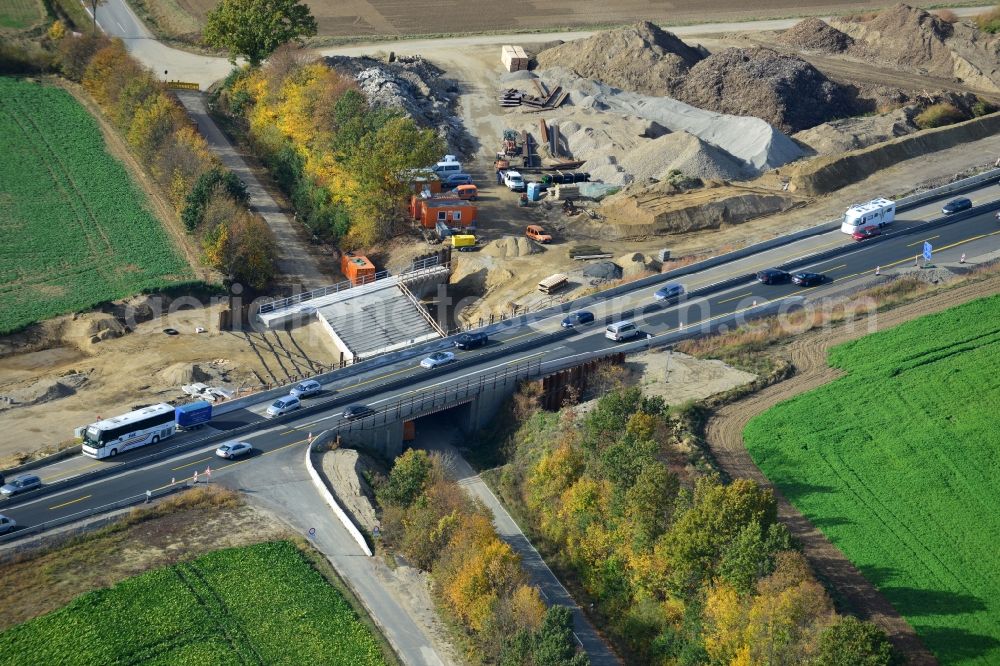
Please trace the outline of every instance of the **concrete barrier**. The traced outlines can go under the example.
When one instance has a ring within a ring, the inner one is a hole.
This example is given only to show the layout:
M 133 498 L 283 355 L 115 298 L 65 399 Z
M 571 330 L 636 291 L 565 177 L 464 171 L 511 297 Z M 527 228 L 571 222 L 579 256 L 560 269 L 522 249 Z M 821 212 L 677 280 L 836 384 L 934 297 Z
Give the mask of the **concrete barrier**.
M 317 490 L 331 508 L 344 527 L 366 555 L 370 557 L 372 553 L 364 537 L 345 512 L 319 475 L 312 461 L 313 447 L 323 439 L 331 436 L 331 431 L 326 431 L 315 438 L 307 447 L 305 463 L 310 477 Z

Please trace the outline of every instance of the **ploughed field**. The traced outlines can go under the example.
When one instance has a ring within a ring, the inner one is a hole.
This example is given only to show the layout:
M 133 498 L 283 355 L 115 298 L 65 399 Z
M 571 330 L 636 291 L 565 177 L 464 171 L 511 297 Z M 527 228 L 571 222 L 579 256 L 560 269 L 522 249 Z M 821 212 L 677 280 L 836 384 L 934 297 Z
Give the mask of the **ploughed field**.
M 931 651 L 945 664 L 1000 664 L 1000 361 L 1000 299 L 999 295 L 976 301 L 841 345 L 830 351 L 829 363 L 848 373 L 836 381 L 774 407 L 750 422 L 743 435 L 754 461 L 796 507 L 820 528 L 905 616 Z
M 678 23 L 745 20 L 763 16 L 783 16 L 810 13 L 839 13 L 886 6 L 875 0 L 841 2 L 834 0 L 763 0 L 752 5 L 734 0 L 717 0 L 709 4 L 699 0 L 679 0 L 669 3 L 651 3 L 644 0 L 580 0 L 574 3 L 555 3 L 537 0 L 515 3 L 499 3 L 486 0 L 349 0 L 334 3 L 317 0 L 305 0 L 317 20 L 320 37 L 372 37 L 468 33 L 552 30 L 632 23 L 639 19 Z M 218 4 L 216 0 L 143 0 L 143 4 L 173 25 L 204 24 L 204 15 Z
M 63 89 L 26 80 L 0 77 L 0 204 L 0 335 L 61 313 L 86 309 L 99 303 L 193 278 L 190 269 L 148 207 L 146 199 L 122 165 L 108 153 L 95 119 Z
M 359 620 L 345 599 L 310 565 L 290 542 L 282 541 L 216 551 L 188 562 L 149 572 L 123 581 L 111 588 L 84 594 L 63 608 L 0 633 L 0 664 L 60 664 L 332 664 L 355 666 L 385 664 L 379 646 L 367 627 Z

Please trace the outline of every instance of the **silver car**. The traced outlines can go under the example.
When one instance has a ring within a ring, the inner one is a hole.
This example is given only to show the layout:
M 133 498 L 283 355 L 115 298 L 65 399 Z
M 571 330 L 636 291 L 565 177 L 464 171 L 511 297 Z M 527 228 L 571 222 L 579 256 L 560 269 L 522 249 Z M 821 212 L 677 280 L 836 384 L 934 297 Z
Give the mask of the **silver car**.
M 306 380 L 295 385 L 290 391 L 290 395 L 301 398 L 313 396 L 322 392 L 322 385 L 317 380 Z
M 6 516 L 0 514 L 0 534 L 5 534 L 15 529 L 16 525 L 16 521 L 13 519 Z
M 216 455 L 221 458 L 232 459 L 250 454 L 253 450 L 251 444 L 246 442 L 232 441 L 222 444 L 216 451 Z
M 0 489 L 0 494 L 6 497 L 8 497 L 39 488 L 42 485 L 39 476 L 26 474 L 14 478 Z

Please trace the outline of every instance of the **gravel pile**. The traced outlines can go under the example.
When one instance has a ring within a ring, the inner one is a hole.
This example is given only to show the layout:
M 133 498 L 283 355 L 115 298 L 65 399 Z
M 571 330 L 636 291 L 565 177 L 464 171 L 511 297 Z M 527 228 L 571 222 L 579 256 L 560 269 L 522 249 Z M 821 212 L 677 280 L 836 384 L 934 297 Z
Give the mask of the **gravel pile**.
M 534 72 L 527 70 L 519 70 L 517 71 L 504 73 L 500 77 L 500 81 L 506 84 L 537 79 L 538 77 Z
M 800 131 L 835 118 L 853 115 L 854 110 L 848 90 L 828 79 L 811 65 L 800 58 L 763 48 L 731 48 L 714 54 L 692 67 L 683 83 L 675 92 L 677 97 L 697 107 L 730 114 L 755 116 L 786 132 Z
M 780 166 L 801 157 L 804 153 L 792 140 L 767 122 L 755 117 L 727 115 L 703 110 L 668 97 L 655 97 L 621 90 L 596 80 L 580 78 L 567 69 L 557 67 L 539 73 L 550 87 L 560 85 L 570 93 L 569 101 L 575 106 L 580 106 L 582 101 L 589 101 L 594 109 L 599 104 L 604 111 L 639 120 L 642 126 L 638 136 L 645 132 L 650 120 L 671 132 L 686 132 L 728 154 L 739 163 L 744 163 L 757 172 Z M 573 137 L 567 137 L 570 148 L 577 155 Z M 594 139 L 595 147 L 602 145 L 600 139 Z
M 778 42 L 797 49 L 830 53 L 844 53 L 854 46 L 855 42 L 853 38 L 828 24 L 819 18 L 811 17 L 801 21 L 782 33 L 777 39 Z
M 589 38 L 568 43 L 538 52 L 537 62 L 540 69 L 562 66 L 572 70 L 579 76 L 598 79 L 611 85 L 651 95 L 666 95 L 676 81 L 683 77 L 690 67 L 707 55 L 702 49 L 689 46 L 674 35 L 647 21 L 618 29 L 596 33 Z
M 648 141 L 640 147 L 623 157 L 620 167 L 638 182 L 666 180 L 670 171 L 677 170 L 686 176 L 699 178 L 703 180 L 719 180 L 726 181 L 746 179 L 753 176 L 753 170 L 736 160 L 732 156 L 686 132 L 678 132 Z
M 610 261 L 601 261 L 587 265 L 582 272 L 585 277 L 598 280 L 615 280 L 620 279 L 623 275 L 623 271 L 622 267 Z
M 331 56 L 325 59 L 328 66 L 355 79 L 369 103 L 374 107 L 400 109 L 422 127 L 436 130 L 448 143 L 450 152 L 467 153 L 473 145 L 456 111 L 457 88 L 441 79 L 442 70 L 420 57 L 401 57 L 390 63 L 370 57 Z

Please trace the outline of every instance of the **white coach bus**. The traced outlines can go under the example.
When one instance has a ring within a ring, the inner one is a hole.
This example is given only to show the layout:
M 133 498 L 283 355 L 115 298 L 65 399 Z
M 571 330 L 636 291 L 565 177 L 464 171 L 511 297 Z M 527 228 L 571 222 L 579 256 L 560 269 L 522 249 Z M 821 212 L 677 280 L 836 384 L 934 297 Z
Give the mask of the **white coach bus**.
M 114 456 L 122 452 L 150 444 L 154 444 L 173 435 L 176 431 L 175 408 L 169 404 L 161 403 L 97 422 L 84 428 L 82 434 L 82 451 L 84 455 L 98 459 Z
M 852 234 L 860 230 L 874 227 L 879 228 L 891 223 L 894 219 L 896 208 L 895 202 L 884 198 L 878 198 L 869 202 L 853 205 L 847 209 L 841 229 L 845 233 Z

